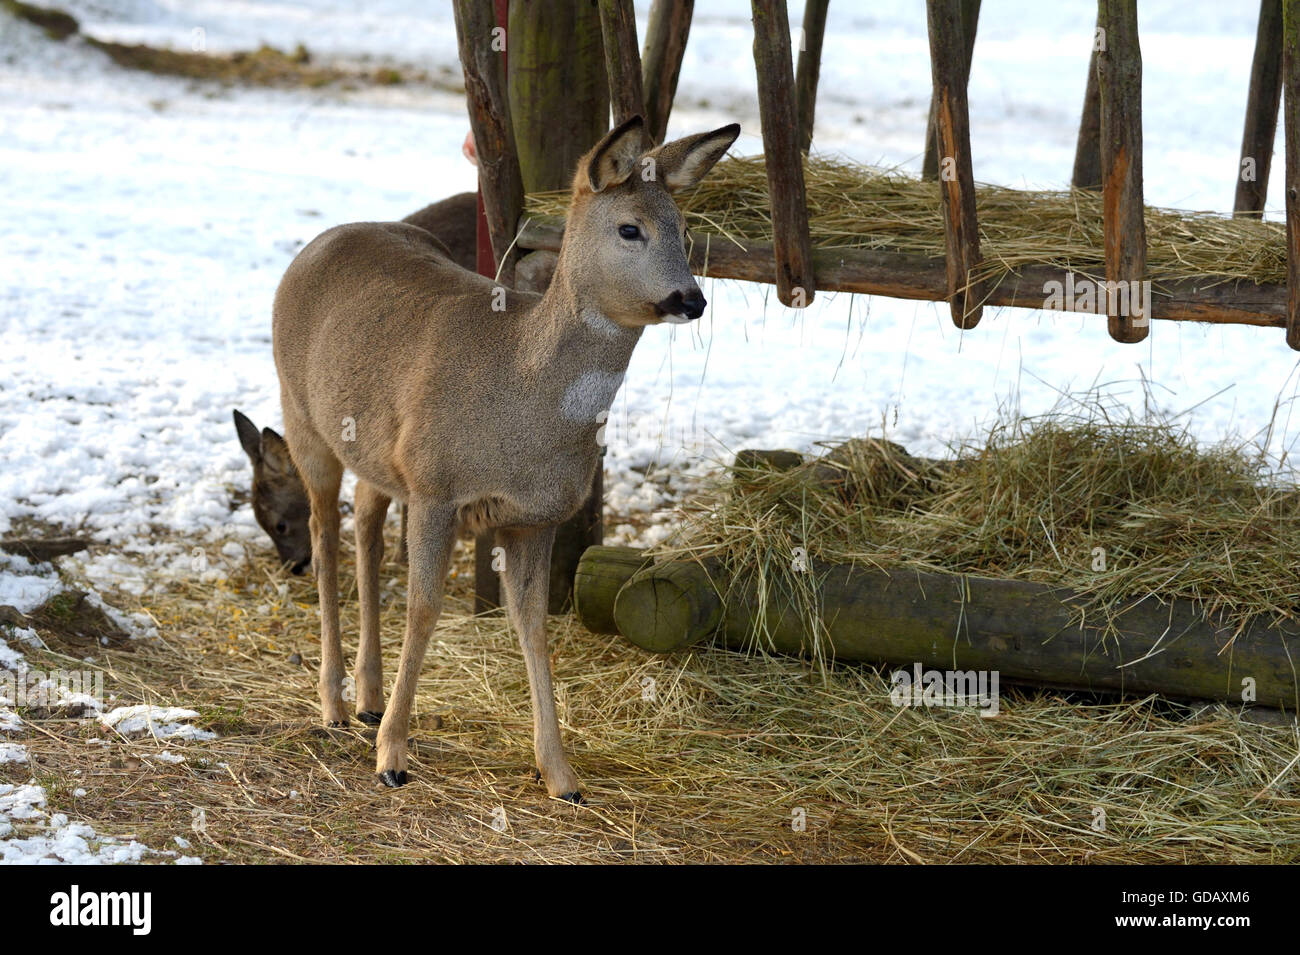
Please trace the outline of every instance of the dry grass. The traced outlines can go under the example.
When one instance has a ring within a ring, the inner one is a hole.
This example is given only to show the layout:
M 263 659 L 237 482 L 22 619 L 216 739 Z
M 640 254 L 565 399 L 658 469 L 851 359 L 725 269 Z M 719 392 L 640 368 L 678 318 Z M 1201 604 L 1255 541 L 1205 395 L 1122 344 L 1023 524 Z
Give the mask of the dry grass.
M 945 252 L 939 186 L 896 169 L 882 169 L 825 157 L 815 157 L 804 162 L 811 235 L 814 246 L 860 248 L 942 258 Z M 976 190 L 983 264 L 973 277 L 995 282 L 1024 265 L 1049 264 L 1094 277 L 1105 275 L 1101 195 L 1093 191 L 1032 191 L 980 184 Z M 1263 283 L 1286 284 L 1285 226 L 1281 223 L 1149 207 L 1146 212 L 1148 274 L 1153 282 L 1188 277 L 1208 277 L 1208 284 L 1238 278 Z M 725 236 L 743 245 L 747 241 L 772 241 L 771 211 L 763 156 L 725 158 L 703 182 L 678 200 L 691 228 Z M 544 215 L 565 215 L 568 193 L 543 193 L 529 196 L 527 210 Z
M 131 834 L 158 848 L 182 833 L 207 862 L 607 862 L 867 861 L 872 862 L 1293 862 L 1300 858 L 1300 787 L 1293 769 L 1299 742 L 1295 726 L 1255 726 L 1227 707 L 1173 705 L 1154 699 L 1110 703 L 1046 692 L 1005 691 L 998 718 L 980 718 L 974 709 L 900 709 L 890 704 L 888 674 L 867 666 L 836 666 L 821 673 L 801 661 L 708 650 L 664 658 L 582 630 L 570 617 L 553 617 L 550 626 L 562 724 L 590 803 L 582 808 L 547 799 L 531 774 L 531 725 L 522 657 L 500 617 L 467 617 L 466 580 L 458 577 L 426 662 L 413 721 L 412 783 L 400 791 L 382 790 L 373 776 L 372 730 L 328 731 L 318 726 L 316 613 L 310 581 L 268 573 L 266 554 L 217 585 L 186 579 L 141 604 L 157 621 L 161 639 L 107 650 L 95 658 L 118 701 L 190 706 L 221 738 L 203 743 L 123 741 L 95 747 L 86 738 L 110 735 L 90 721 L 30 719 L 24 740 L 32 752 L 32 767 L 0 766 L 0 782 L 35 778 L 49 789 L 51 809 L 91 822 L 102 834 Z M 396 661 L 404 611 L 399 587 L 385 607 L 381 630 L 388 674 Z M 350 552 L 344 556 L 345 650 L 355 652 L 355 605 Z M 32 666 L 55 667 L 60 657 L 30 651 Z M 194 809 L 205 811 L 206 836 L 190 832 Z M 171 766 L 153 756 L 165 748 L 188 759 Z M 806 832 L 791 827 L 798 811 L 806 815 Z M 1105 814 L 1105 831 L 1092 829 L 1099 809 Z

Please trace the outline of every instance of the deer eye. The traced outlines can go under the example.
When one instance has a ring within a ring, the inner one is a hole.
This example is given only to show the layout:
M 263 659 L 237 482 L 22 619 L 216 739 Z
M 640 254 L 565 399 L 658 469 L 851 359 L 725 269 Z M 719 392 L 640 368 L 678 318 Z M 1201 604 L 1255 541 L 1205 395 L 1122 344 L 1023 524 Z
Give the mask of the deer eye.
M 618 230 L 621 237 L 628 240 L 635 240 L 641 238 L 641 231 L 636 225 L 627 224 L 619 226 Z
M 275 529 L 276 533 L 280 535 L 284 535 L 287 531 L 287 525 L 285 521 L 280 521 L 275 525 Z

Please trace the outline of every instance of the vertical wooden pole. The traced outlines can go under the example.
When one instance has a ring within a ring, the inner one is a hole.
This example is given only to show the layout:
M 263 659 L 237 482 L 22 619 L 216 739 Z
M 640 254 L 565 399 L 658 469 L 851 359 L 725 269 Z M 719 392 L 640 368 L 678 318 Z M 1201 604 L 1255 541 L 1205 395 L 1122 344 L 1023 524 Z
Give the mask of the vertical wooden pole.
M 799 148 L 804 154 L 809 151 L 813 135 L 816 99 L 825 27 L 829 0 L 806 0 L 801 35 L 802 40 L 798 56 L 795 83 L 799 130 Z
M 1076 153 L 1071 183 L 1076 189 L 1098 190 L 1102 186 L 1101 165 L 1101 136 L 1099 72 L 1099 44 L 1102 36 L 1100 20 L 1093 34 L 1093 43 L 1088 70 L 1084 102 L 1076 145 Z
M 805 307 L 812 302 L 815 289 L 803 168 L 796 121 L 793 69 L 788 12 L 785 0 L 751 0 L 754 35 L 754 55 L 758 84 L 758 95 L 769 190 L 772 212 L 777 298 L 788 307 Z
M 642 86 L 642 69 L 636 35 L 636 25 L 632 0 L 599 0 L 599 9 L 610 95 L 614 113 L 613 122 L 615 126 L 636 115 L 644 116 L 645 110 Z
M 694 0 L 654 0 L 650 10 L 643 57 L 643 93 L 648 136 L 654 144 L 661 144 L 664 140 L 685 50 L 693 13 Z
M 1104 46 L 1099 55 L 1099 71 L 1104 245 L 1108 294 L 1108 331 L 1116 341 L 1132 343 L 1144 340 L 1148 336 L 1150 316 L 1135 314 L 1145 297 L 1139 291 L 1146 276 L 1146 239 L 1144 215 L 1141 97 L 1142 66 L 1135 0 L 1100 0 L 1099 18 L 1103 31 Z
M 964 42 L 962 47 L 961 82 L 964 91 L 968 86 L 969 78 L 980 9 L 980 0 L 961 0 L 961 19 Z M 932 96 L 927 132 L 926 146 L 922 169 L 922 179 L 928 181 L 938 180 L 938 147 L 935 104 Z
M 1284 87 L 1284 122 L 1286 185 L 1285 191 L 1288 256 L 1288 293 L 1287 344 L 1300 351 L 1300 0 L 1284 0 L 1283 55 Z
M 510 3 L 509 32 L 512 53 L 509 59 L 508 83 L 515 137 L 519 144 L 522 178 L 528 192 L 564 189 L 571 183 L 579 158 L 598 142 L 609 127 L 610 102 L 600 10 L 591 2 L 575 3 L 570 0 L 531 0 Z M 563 612 L 569 606 L 576 565 L 586 547 L 603 543 L 603 467 L 595 469 L 591 491 L 579 512 L 558 528 L 551 558 L 548 608 L 551 613 Z
M 973 171 L 970 149 L 969 118 L 962 64 L 966 47 L 959 0 L 927 0 L 927 17 L 933 81 L 933 92 L 938 148 L 938 174 L 945 229 L 947 276 L 950 308 L 954 323 L 961 329 L 973 328 L 982 316 L 983 284 L 972 280 L 972 275 L 981 260 Z
M 1281 72 L 1283 27 L 1282 0 L 1261 0 L 1256 42 L 1244 123 L 1241 156 L 1237 171 L 1237 182 L 1234 203 L 1234 217 L 1263 218 L 1282 86 Z

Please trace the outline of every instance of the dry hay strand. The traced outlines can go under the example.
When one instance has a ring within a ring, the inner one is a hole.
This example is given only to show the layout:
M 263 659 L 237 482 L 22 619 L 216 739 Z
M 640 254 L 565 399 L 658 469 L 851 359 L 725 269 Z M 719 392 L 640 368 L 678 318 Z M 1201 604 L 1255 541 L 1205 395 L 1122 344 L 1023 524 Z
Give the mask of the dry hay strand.
M 943 258 L 945 251 L 939 184 L 925 181 L 898 169 L 884 169 L 822 156 L 804 159 L 810 237 L 816 247 L 865 249 Z M 971 277 L 992 284 L 1026 265 L 1051 265 L 1095 278 L 1105 275 L 1101 192 L 1025 190 L 978 183 L 975 193 L 983 261 Z M 1285 285 L 1287 275 L 1285 229 L 1282 223 L 1152 207 L 1145 211 L 1148 278 L 1154 282 L 1207 276 L 1210 284 L 1236 279 Z M 704 182 L 678 199 L 691 229 L 720 235 L 742 246 L 751 241 L 772 242 L 771 212 L 764 157 L 730 157 L 718 163 Z M 567 192 L 530 194 L 526 209 L 535 214 L 564 216 L 568 205 Z
M 145 702 L 198 709 L 197 724 L 221 734 L 210 742 L 124 740 L 83 721 L 28 720 L 31 767 L 0 766 L 0 782 L 35 778 L 50 791 L 50 806 L 109 834 L 129 834 L 159 848 L 181 833 L 207 862 L 760 862 L 764 861 L 1084 863 L 1293 862 L 1300 858 L 1300 789 L 1295 772 L 1297 728 L 1254 725 L 1227 707 L 1168 704 L 1154 698 L 1116 703 L 1050 692 L 1003 691 L 997 718 L 981 718 L 973 708 L 898 708 L 890 702 L 888 674 L 870 666 L 836 665 L 820 672 L 801 660 L 711 650 L 659 658 L 581 629 L 570 615 L 549 619 L 559 712 L 569 750 L 590 802 L 581 808 L 549 799 L 532 777 L 531 719 L 522 656 L 501 615 L 471 617 L 463 579 L 456 582 L 429 650 L 416 698 L 410 785 L 398 791 L 382 789 L 374 778 L 373 729 L 321 729 L 316 693 L 318 620 L 311 581 L 272 573 L 262 547 L 223 580 L 182 579 L 166 583 L 134 605 L 125 594 L 111 596 L 119 607 L 151 613 L 161 636 L 95 657 L 118 704 Z M 386 588 L 381 624 L 386 672 L 390 681 L 403 630 L 403 589 Z M 357 630 L 352 555 L 345 547 L 342 570 L 344 651 L 354 660 Z M 32 666 L 53 666 L 59 658 L 31 651 Z M 175 766 L 157 759 L 163 748 L 187 758 Z M 191 831 L 200 809 L 205 832 Z M 389 565 L 384 578 L 405 576 Z

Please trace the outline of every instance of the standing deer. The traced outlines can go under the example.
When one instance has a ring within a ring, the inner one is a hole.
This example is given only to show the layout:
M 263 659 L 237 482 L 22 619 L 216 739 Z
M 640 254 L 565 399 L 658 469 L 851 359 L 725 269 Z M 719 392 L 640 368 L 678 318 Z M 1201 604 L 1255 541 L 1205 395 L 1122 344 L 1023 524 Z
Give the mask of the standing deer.
M 251 502 L 257 521 L 271 539 L 281 563 L 299 575 L 309 565 L 311 557 L 311 537 L 309 527 L 309 500 L 282 437 L 270 427 L 260 430 L 236 408 L 232 414 L 240 442 L 253 467 Z M 473 271 L 476 261 L 477 198 L 474 192 L 457 194 L 426 206 L 401 220 L 425 229 L 441 241 L 454 262 Z M 399 548 L 405 545 L 405 514 L 403 510 Z M 399 561 L 405 561 L 404 553 L 399 553 Z
M 635 116 L 607 134 L 579 163 L 554 278 L 544 295 L 513 291 L 455 265 L 427 231 L 396 223 L 357 223 L 329 229 L 301 251 L 281 281 L 274 303 L 274 352 L 280 379 L 286 439 L 310 497 L 312 538 L 321 612 L 322 661 L 319 686 L 325 724 L 346 726 L 338 610 L 339 483 L 345 466 L 358 476 L 355 511 L 361 634 L 355 672 L 356 710 L 361 721 L 378 725 L 377 774 L 388 787 L 407 782 L 407 733 L 417 678 L 440 610 L 449 557 L 459 531 L 496 528 L 504 554 L 503 579 L 508 615 L 521 643 L 530 683 L 536 764 L 550 796 L 581 802 L 580 786 L 563 750 L 555 708 L 545 630 L 550 552 L 556 526 L 575 513 L 586 495 L 599 457 L 598 434 L 644 326 L 697 319 L 706 303 L 688 267 L 683 217 L 670 194 L 699 182 L 740 134 L 735 124 L 643 151 L 643 121 Z M 409 580 L 406 631 L 388 709 L 383 708 L 378 618 L 378 577 L 384 516 L 392 498 L 405 501 L 408 512 Z

